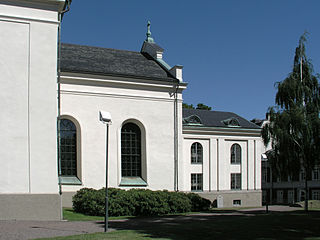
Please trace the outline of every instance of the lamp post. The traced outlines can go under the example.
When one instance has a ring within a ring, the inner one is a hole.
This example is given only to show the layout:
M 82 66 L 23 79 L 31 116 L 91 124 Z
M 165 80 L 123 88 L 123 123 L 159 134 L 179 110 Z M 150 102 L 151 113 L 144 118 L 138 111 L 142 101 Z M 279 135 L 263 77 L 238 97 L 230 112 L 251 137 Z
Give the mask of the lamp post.
M 265 200 L 266 213 L 270 212 L 269 211 L 269 208 L 268 203 L 269 205 L 268 193 L 267 189 L 268 177 L 268 159 L 266 154 L 264 152 L 261 156 L 262 167 L 262 171 L 261 171 L 264 176 L 262 177 L 261 188 L 263 188 L 263 182 L 265 186 L 265 189 L 262 191 L 265 191 L 265 196 L 266 202 Z
M 105 225 L 104 232 L 107 232 L 108 230 L 108 140 L 109 124 L 111 124 L 111 114 L 108 112 L 103 111 L 99 111 L 99 119 L 102 123 L 106 124 L 106 177 L 105 196 Z

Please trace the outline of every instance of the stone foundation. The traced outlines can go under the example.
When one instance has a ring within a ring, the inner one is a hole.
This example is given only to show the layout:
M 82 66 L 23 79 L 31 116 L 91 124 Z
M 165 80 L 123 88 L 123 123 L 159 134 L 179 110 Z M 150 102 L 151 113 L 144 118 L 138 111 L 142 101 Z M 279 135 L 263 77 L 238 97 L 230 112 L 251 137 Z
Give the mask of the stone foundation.
M 0 194 L 0 220 L 56 220 L 54 221 L 61 220 L 61 200 L 59 194 Z
M 205 198 L 213 202 L 213 205 L 219 208 L 240 207 L 255 207 L 262 206 L 262 191 L 260 190 L 242 190 L 238 191 L 220 191 L 204 192 L 198 193 L 201 197 Z

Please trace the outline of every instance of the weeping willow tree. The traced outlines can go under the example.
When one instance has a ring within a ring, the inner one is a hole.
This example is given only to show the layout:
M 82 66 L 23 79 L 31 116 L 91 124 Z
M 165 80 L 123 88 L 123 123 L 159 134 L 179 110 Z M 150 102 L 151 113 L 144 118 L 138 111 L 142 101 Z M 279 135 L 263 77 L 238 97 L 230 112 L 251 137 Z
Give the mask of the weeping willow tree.
M 298 175 L 300 171 L 305 171 L 305 210 L 308 211 L 308 181 L 310 178 L 315 164 L 319 163 L 320 153 L 320 121 L 319 117 L 320 111 L 320 92 L 318 76 L 313 75 L 313 67 L 305 52 L 306 32 L 300 38 L 298 47 L 296 49 L 292 72 L 281 82 L 276 83 L 277 92 L 275 101 L 276 106 L 270 107 L 268 112 L 269 122 L 264 127 L 262 131 L 262 135 L 265 145 L 271 143 L 272 150 L 267 153 L 268 158 L 272 167 L 280 177 L 287 176 L 293 177 Z

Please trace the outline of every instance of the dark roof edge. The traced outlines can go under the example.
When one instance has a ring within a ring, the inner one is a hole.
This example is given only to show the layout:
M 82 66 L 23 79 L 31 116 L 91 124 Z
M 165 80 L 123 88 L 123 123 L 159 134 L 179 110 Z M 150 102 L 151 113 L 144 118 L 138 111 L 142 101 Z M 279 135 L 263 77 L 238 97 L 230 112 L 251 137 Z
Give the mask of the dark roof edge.
M 105 76 L 124 77 L 136 79 L 140 79 L 149 80 L 159 81 L 172 82 L 172 83 L 177 81 L 179 79 L 174 78 L 172 79 L 168 78 L 164 78 L 150 77 L 134 75 L 126 74 L 117 74 L 111 73 L 109 74 L 96 72 L 84 71 L 78 71 L 80 70 L 75 71 L 69 70 L 64 70 L 62 67 L 61 72 L 62 73 L 77 73 L 88 74 L 104 76 Z M 185 82 L 180 82 L 179 85 L 187 86 L 189 84 Z
M 105 49 L 112 50 L 121 51 L 135 53 L 139 53 L 141 52 L 131 50 L 123 49 L 110 48 L 99 46 L 94 46 L 85 44 L 81 44 L 71 43 L 62 42 L 61 45 L 67 45 L 76 46 L 85 47 L 94 48 Z
M 139 52 L 145 57 L 147 57 L 144 55 L 147 55 L 148 58 L 149 57 L 157 64 L 170 76 L 174 79 L 176 80 L 174 81 L 179 81 L 180 83 L 179 79 L 178 79 L 172 75 L 172 73 L 164 66 L 158 61 L 151 56 L 149 56 L 151 55 L 145 52 Z
M 183 127 L 192 128 L 204 128 L 215 129 L 217 128 L 222 129 L 235 130 L 239 129 L 240 130 L 245 130 L 249 129 L 252 130 L 256 130 L 257 132 L 261 131 L 261 128 L 247 127 L 241 127 L 243 126 L 237 127 L 229 127 L 213 126 L 195 125 L 189 126 L 191 125 L 183 125 Z

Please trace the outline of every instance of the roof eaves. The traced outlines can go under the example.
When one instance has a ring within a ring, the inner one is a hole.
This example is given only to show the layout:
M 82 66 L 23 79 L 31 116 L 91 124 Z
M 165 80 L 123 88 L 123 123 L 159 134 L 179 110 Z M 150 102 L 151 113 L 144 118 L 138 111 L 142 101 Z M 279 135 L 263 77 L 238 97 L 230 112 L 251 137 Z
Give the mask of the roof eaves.
M 146 52 L 141 52 L 142 55 L 147 58 L 152 60 L 156 63 L 170 76 L 172 76 L 170 77 L 176 80 L 174 81 L 179 81 L 179 79 L 175 78 L 169 70 L 171 69 L 170 65 L 166 63 L 163 59 L 158 59 L 154 58 L 151 56 Z M 182 83 L 181 85 L 183 85 Z
M 110 73 L 97 72 L 78 70 L 69 70 L 61 69 L 61 72 L 70 73 L 77 73 L 88 74 L 106 76 L 123 77 L 128 78 L 139 79 L 150 80 L 159 81 L 172 82 L 176 82 L 176 79 L 174 78 L 166 78 L 152 77 L 137 75 L 124 74 Z M 185 82 L 181 83 L 178 85 L 187 86 L 187 83 Z
M 183 125 L 183 128 L 191 129 L 195 129 L 208 130 L 208 131 L 213 130 L 220 130 L 237 131 L 248 131 L 248 130 L 257 132 L 261 132 L 261 128 L 253 128 L 239 127 L 233 128 L 235 127 L 224 127 L 214 126 L 196 125 Z

